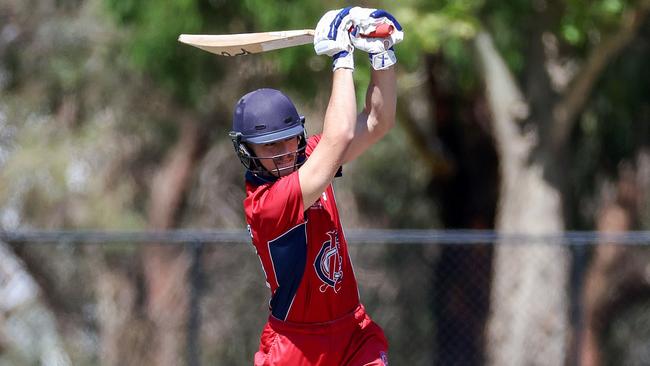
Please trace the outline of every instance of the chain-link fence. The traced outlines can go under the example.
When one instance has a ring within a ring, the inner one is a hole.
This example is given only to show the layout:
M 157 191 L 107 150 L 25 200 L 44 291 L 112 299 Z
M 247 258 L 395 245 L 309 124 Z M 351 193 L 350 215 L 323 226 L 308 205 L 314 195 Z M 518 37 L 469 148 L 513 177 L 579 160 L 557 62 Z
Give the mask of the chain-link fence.
M 42 364 L 47 365 L 250 365 L 259 343 L 259 335 L 268 315 L 268 294 L 260 264 L 247 233 L 240 231 L 104 232 L 75 231 L 19 232 L 0 232 L 0 365 Z M 542 308 L 553 295 L 536 296 L 534 290 L 542 283 L 561 279 L 553 293 L 560 295 L 564 316 L 559 316 L 565 333 L 563 355 L 567 365 L 589 364 L 595 357 L 603 365 L 648 365 L 650 355 L 650 231 L 605 235 L 594 232 L 569 232 L 558 235 L 502 235 L 489 231 L 430 231 L 352 230 L 346 233 L 362 300 L 373 319 L 384 328 L 390 344 L 391 365 L 487 365 L 497 352 L 511 352 L 492 339 L 497 307 L 515 307 L 510 320 Z M 504 290 L 495 286 L 497 278 L 522 279 Z M 522 327 L 528 333 L 548 331 L 533 321 Z M 559 248 L 560 259 L 546 255 L 548 249 Z M 515 296 L 522 288 L 527 296 Z M 523 351 L 535 352 L 535 346 Z

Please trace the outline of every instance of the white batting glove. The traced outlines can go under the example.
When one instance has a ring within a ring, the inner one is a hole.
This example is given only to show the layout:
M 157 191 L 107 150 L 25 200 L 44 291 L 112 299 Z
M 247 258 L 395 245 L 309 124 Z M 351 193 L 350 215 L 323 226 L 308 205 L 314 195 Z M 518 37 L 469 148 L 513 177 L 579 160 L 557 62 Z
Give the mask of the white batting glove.
M 352 23 L 349 12 L 351 7 L 341 9 L 329 11 L 323 15 L 316 26 L 314 38 L 314 47 L 316 54 L 320 55 L 324 54 L 332 57 L 333 61 L 333 70 L 340 68 L 346 68 L 354 70 L 353 49 L 348 30 L 352 27 Z
M 351 9 L 349 13 L 353 23 L 353 29 L 350 36 L 353 46 L 357 49 L 367 52 L 373 69 L 378 70 L 385 69 L 398 62 L 392 47 L 403 40 L 403 34 L 402 27 L 393 15 L 382 9 L 376 9 L 355 7 Z M 372 36 L 379 26 L 386 24 L 391 27 L 392 31 L 389 35 L 381 38 Z

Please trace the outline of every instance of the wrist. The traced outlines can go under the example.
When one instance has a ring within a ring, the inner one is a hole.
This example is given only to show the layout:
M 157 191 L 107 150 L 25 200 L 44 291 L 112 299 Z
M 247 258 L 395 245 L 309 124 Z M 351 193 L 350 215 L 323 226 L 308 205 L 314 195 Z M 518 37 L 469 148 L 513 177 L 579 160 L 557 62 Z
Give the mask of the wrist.
M 369 54 L 369 57 L 371 65 L 374 70 L 383 70 L 388 68 L 398 62 L 393 49 L 389 49 L 382 52 L 371 54 Z
M 341 51 L 332 57 L 333 61 L 333 71 L 342 68 L 354 70 L 354 63 L 353 52 Z

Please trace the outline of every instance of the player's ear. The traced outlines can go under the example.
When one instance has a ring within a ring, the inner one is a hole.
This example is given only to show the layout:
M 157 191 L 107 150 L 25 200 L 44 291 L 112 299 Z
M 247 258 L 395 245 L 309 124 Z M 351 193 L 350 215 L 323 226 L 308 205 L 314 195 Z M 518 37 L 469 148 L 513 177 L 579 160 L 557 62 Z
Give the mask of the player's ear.
M 242 142 L 241 147 L 250 157 L 256 157 L 256 156 L 252 147 L 247 143 L 243 143 Z

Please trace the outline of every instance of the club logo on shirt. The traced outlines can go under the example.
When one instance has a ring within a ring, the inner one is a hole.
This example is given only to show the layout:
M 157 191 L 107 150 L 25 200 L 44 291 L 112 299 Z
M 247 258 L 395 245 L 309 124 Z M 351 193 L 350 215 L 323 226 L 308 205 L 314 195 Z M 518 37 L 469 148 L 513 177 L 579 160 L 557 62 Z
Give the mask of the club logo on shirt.
M 342 263 L 342 258 L 339 252 L 340 247 L 338 235 L 338 231 L 334 230 L 327 233 L 330 238 L 331 239 L 324 242 L 315 260 L 314 265 L 317 274 L 323 283 L 319 288 L 321 292 L 325 292 L 330 286 L 336 294 L 340 289 L 340 282 L 343 278 Z

